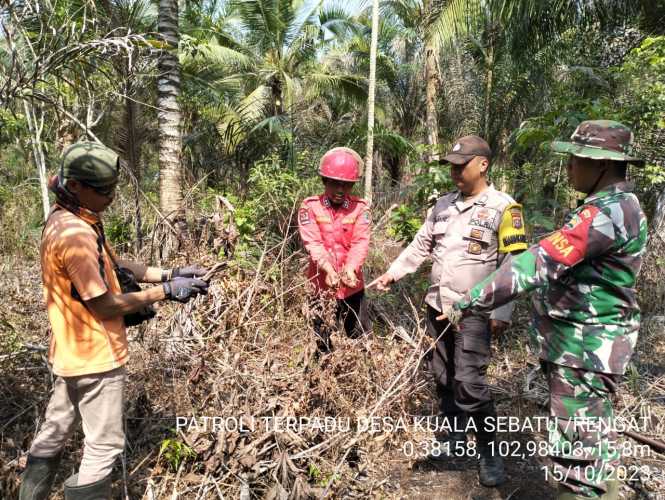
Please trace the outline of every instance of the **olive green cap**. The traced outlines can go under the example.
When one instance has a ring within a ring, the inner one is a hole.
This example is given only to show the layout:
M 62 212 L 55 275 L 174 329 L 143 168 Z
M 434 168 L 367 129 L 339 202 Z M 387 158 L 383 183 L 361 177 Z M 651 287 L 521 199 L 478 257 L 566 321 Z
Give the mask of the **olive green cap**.
M 567 153 L 579 157 L 599 160 L 603 159 L 633 163 L 640 166 L 644 165 L 644 160 L 632 156 L 633 134 L 628 127 L 618 122 L 609 120 L 592 120 L 581 122 L 571 137 L 571 142 L 555 141 L 551 143 L 552 150 L 559 153 Z
M 63 154 L 59 176 L 61 180 L 74 179 L 94 188 L 103 188 L 116 184 L 119 176 L 119 157 L 115 152 L 103 145 L 92 142 L 79 142 L 68 147 Z

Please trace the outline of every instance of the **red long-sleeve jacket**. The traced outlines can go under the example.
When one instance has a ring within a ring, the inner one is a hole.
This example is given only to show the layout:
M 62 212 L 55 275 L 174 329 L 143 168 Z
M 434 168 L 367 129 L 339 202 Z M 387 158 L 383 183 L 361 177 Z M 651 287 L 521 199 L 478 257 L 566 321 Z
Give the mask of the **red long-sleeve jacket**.
M 325 283 L 325 274 L 319 266 L 328 261 L 339 274 L 345 266 L 355 270 L 358 281 L 357 287 L 351 288 L 341 285 L 336 294 L 337 299 L 343 299 L 364 289 L 362 266 L 367 256 L 370 238 L 370 212 L 366 201 L 351 195 L 340 206 L 335 207 L 325 195 L 319 195 L 306 198 L 300 207 L 298 217 L 299 232 L 310 258 L 307 275 L 314 284 L 317 290 L 322 291 L 328 288 Z

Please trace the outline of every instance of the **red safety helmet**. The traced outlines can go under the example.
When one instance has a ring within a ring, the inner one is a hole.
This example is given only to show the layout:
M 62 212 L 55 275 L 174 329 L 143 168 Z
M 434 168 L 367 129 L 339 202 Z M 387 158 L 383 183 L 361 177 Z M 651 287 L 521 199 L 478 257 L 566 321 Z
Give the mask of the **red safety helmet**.
M 349 182 L 357 182 L 360 178 L 361 172 L 363 165 L 363 159 L 353 150 L 346 147 L 336 147 L 325 153 L 320 160 L 319 173 L 322 177 Z

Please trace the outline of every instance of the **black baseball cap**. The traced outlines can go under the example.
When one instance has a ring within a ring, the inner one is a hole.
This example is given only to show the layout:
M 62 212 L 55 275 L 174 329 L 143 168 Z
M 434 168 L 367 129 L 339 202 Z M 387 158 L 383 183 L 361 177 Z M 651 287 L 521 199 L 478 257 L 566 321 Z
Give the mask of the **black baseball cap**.
M 491 159 L 492 153 L 489 144 L 483 139 L 476 135 L 468 135 L 457 140 L 448 154 L 439 161 L 442 165 L 449 163 L 457 165 L 462 165 L 468 162 L 476 156 L 482 156 Z

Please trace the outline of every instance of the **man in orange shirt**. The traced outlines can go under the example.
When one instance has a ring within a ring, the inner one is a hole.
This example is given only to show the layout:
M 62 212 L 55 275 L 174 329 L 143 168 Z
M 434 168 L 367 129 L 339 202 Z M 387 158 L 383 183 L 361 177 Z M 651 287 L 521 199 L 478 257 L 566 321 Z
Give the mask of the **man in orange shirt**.
M 365 305 L 362 266 L 367 256 L 370 238 L 370 212 L 366 201 L 350 194 L 354 184 L 359 179 L 363 162 L 359 155 L 350 148 L 338 147 L 329 151 L 321 158 L 319 171 L 325 190 L 323 194 L 306 198 L 299 209 L 298 221 L 300 235 L 310 258 L 308 276 L 319 296 L 326 294 L 334 295 L 337 300 L 336 317 L 344 322 L 344 328 L 347 335 L 355 337 L 367 332 L 370 326 Z M 319 352 L 327 352 L 331 349 L 330 328 L 325 323 L 320 301 L 314 303 L 314 326 Z
M 118 260 L 106 244 L 100 215 L 113 200 L 119 172 L 119 157 L 108 148 L 94 143 L 77 143 L 64 152 L 59 175 L 52 178 L 50 184 L 56 200 L 43 231 L 40 251 L 44 293 L 52 332 L 50 340 L 49 357 L 56 378 L 45 418 L 31 446 L 19 494 L 20 500 L 39 500 L 48 498 L 66 441 L 81 420 L 85 436 L 84 451 L 79 472 L 65 481 L 65 500 L 111 498 L 111 470 L 116 458 L 124 449 L 123 400 L 128 352 L 124 316 L 141 310 L 152 303 L 166 299 L 185 302 L 198 295 L 207 293 L 208 284 L 195 276 L 204 276 L 207 270 L 197 266 L 164 270 L 129 261 Z M 162 284 L 138 292 L 122 293 L 114 268 L 114 258 L 118 265 L 131 270 L 139 281 Z

